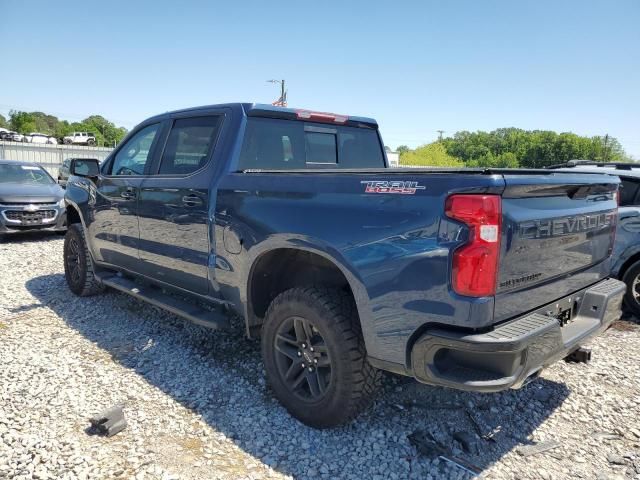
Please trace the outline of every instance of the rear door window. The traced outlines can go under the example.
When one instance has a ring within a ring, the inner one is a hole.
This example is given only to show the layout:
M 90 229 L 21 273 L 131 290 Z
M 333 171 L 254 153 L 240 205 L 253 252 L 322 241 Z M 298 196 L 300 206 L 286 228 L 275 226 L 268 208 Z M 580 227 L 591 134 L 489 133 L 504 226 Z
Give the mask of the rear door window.
M 164 175 L 188 175 L 205 166 L 209 158 L 218 133 L 221 122 L 221 116 L 204 116 L 175 120 L 172 128 L 169 134 L 161 160 L 159 174 Z
M 241 170 L 253 169 L 276 170 L 307 169 L 327 167 L 338 168 L 385 168 L 384 156 L 376 129 L 343 126 L 337 126 L 307 122 L 266 118 L 252 117 L 248 119 L 239 164 Z

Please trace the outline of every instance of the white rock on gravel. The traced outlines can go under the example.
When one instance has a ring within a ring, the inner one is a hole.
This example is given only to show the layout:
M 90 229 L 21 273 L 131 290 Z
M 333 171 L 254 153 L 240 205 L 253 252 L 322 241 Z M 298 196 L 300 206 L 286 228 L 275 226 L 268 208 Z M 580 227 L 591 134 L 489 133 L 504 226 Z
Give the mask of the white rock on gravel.
M 564 478 L 640 478 L 640 327 L 630 322 L 620 322 L 592 344 L 594 361 L 588 365 L 559 363 L 544 372 L 541 379 L 520 390 L 488 395 L 465 393 L 419 385 L 407 379 L 389 375 L 373 407 L 349 426 L 329 431 L 315 431 L 293 420 L 271 395 L 264 383 L 258 344 L 244 339 L 241 327 L 232 333 L 213 332 L 187 324 L 171 315 L 114 292 L 91 298 L 75 298 L 64 285 L 61 236 L 22 236 L 0 245 L 0 478 L 23 479 L 254 479 L 315 478 L 389 479 L 470 478 L 469 474 L 449 463 L 420 455 L 406 437 L 416 429 L 427 430 L 440 442 L 451 447 L 468 462 L 483 469 L 483 478 L 557 479 Z M 88 416 L 122 402 L 129 425 L 125 431 L 109 439 L 86 434 Z M 453 432 L 486 433 L 494 430 L 496 442 L 478 440 L 479 455 L 466 454 L 452 439 Z M 561 447 L 525 458 L 515 452 L 515 446 L 557 439 Z

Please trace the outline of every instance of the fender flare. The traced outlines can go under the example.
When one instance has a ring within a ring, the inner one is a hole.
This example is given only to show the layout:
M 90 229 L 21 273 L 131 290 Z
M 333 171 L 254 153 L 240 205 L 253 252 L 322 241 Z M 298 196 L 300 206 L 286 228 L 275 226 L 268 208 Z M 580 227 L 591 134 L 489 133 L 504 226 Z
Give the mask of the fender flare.
M 244 312 L 245 322 L 248 327 L 253 314 L 250 307 L 251 297 L 250 287 L 256 265 L 263 256 L 275 250 L 282 249 L 298 250 L 315 254 L 327 260 L 339 269 L 347 281 L 353 294 L 360 321 L 361 326 L 366 345 L 370 345 L 369 341 L 374 341 L 372 337 L 370 299 L 365 285 L 356 269 L 340 251 L 323 240 L 303 235 L 276 234 L 255 245 L 248 251 L 250 268 L 248 268 L 242 280 L 242 296 L 245 300 L 244 305 Z

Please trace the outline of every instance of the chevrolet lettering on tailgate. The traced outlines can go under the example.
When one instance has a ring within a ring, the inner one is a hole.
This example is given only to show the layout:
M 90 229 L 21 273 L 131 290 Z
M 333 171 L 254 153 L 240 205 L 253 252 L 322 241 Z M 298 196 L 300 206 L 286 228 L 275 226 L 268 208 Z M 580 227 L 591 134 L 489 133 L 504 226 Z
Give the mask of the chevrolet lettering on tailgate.
M 587 215 L 581 215 L 545 220 L 537 220 L 525 222 L 519 225 L 520 237 L 532 239 L 553 237 L 591 231 L 609 227 L 615 220 L 615 211 L 609 211 L 600 213 Z

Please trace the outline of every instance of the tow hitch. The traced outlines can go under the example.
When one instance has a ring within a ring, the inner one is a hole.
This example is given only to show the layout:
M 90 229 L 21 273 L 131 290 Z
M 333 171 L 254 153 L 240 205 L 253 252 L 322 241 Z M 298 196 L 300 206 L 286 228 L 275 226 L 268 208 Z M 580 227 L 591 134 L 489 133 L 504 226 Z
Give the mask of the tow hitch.
M 589 363 L 591 359 L 591 354 L 592 352 L 590 348 L 581 347 L 571 353 L 566 357 L 565 356 L 565 361 L 569 362 L 580 363 Z

